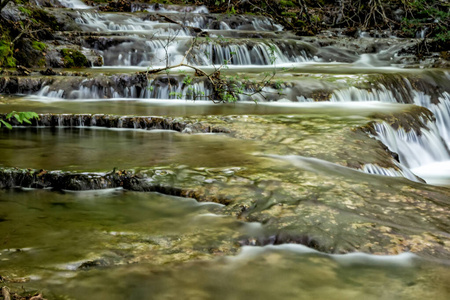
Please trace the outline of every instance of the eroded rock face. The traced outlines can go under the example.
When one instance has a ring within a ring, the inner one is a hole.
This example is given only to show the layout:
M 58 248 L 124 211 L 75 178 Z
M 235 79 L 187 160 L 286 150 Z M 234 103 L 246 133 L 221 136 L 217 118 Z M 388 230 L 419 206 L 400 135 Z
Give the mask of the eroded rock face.
M 27 93 L 36 92 L 40 90 L 42 86 L 46 79 L 40 78 L 23 77 L 11 76 L 5 76 L 0 78 L 0 93 L 11 94 Z

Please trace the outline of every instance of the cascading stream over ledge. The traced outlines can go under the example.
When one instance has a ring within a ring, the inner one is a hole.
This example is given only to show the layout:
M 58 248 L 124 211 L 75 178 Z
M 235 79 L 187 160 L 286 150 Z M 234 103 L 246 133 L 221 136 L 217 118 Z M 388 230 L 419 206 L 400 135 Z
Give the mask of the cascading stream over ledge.
M 197 122 L 189 120 L 175 119 L 167 117 L 141 117 L 137 116 L 131 117 L 96 114 L 39 114 L 39 120 L 32 120 L 32 124 L 20 123 L 16 120 L 11 118 L 11 124 L 17 126 L 33 126 L 56 127 L 94 127 L 132 129 L 161 130 L 171 130 L 186 133 L 230 133 L 230 130 L 224 127 L 211 125 L 203 122 Z M 6 120 L 6 114 L 0 114 L 0 119 Z
M 40 118 L 27 124 L 10 119 L 14 129 L 0 128 L 0 282 L 11 289 L 11 300 L 40 298 L 101 299 L 249 298 L 262 299 L 449 299 L 448 282 L 450 275 L 449 210 L 450 158 L 450 75 L 444 53 L 433 53 L 435 45 L 427 44 L 428 54 L 419 58 L 415 52 L 428 41 L 429 28 L 418 32 L 419 39 L 388 36 L 397 32 L 376 30 L 359 33 L 357 28 L 334 28 L 313 36 L 301 36 L 309 31 L 288 31 L 271 18 L 284 6 L 282 22 L 306 16 L 317 25 L 329 22 L 328 5 L 344 15 L 352 4 L 347 0 L 344 8 L 333 6 L 332 1 L 297 1 L 308 6 L 308 11 L 299 11 L 296 1 L 219 1 L 220 5 L 203 6 L 142 3 L 129 1 L 37 0 L 37 10 L 33 2 L 10 1 L 2 14 L 24 27 L 31 20 L 52 25 L 30 36 L 22 35 L 23 45 L 11 47 L 11 56 L 26 67 L 0 69 L 0 120 L 13 111 L 38 113 Z M 380 0 L 365 4 L 360 10 L 378 3 L 399 27 L 407 2 Z M 220 77 L 220 86 L 233 85 L 240 93 L 232 103 L 213 104 L 219 97 L 208 74 Z M 264 5 L 278 5 L 266 16 L 240 14 L 242 5 L 263 4 L 252 8 L 253 12 L 264 10 Z M 161 66 L 179 63 L 189 50 L 182 67 L 157 73 Z M 8 38 L 2 49 L 15 39 L 13 32 L 1 31 Z M 227 14 L 209 13 L 229 5 Z M 376 9 L 370 20 L 383 18 Z M 195 1 L 171 0 L 181 4 Z M 44 296 L 34 294 L 38 288 Z

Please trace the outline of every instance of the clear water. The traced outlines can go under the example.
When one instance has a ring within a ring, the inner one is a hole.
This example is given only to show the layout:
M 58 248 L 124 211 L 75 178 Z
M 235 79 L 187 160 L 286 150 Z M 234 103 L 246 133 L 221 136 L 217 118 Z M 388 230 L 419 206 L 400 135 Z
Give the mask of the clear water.
M 260 224 L 241 222 L 230 216 L 222 215 L 224 207 L 216 204 L 200 203 L 193 200 L 151 193 L 137 193 L 120 190 L 63 193 L 41 190 L 16 191 L 0 191 L 0 268 L 3 277 L 8 279 L 7 285 L 14 291 L 42 291 L 48 299 L 160 299 L 239 299 L 243 298 L 272 299 L 276 298 L 293 299 L 422 299 L 426 297 L 433 299 L 447 299 L 449 294 L 448 283 L 450 271 L 446 263 L 424 260 L 412 254 L 378 256 L 362 254 L 328 255 L 300 245 L 293 245 L 240 248 L 238 241 L 247 236 L 262 234 L 263 228 Z
M 149 168 L 154 166 L 177 165 L 187 165 L 191 167 L 222 167 L 243 166 L 251 164 L 254 160 L 249 154 L 257 148 L 252 143 L 239 141 L 226 136 L 205 134 L 188 135 L 172 131 L 115 130 L 83 128 L 60 128 L 56 129 L 44 128 L 36 129 L 19 129 L 11 131 L 0 131 L 0 146 L 2 150 L 0 165 L 7 167 L 29 168 L 71 171 L 110 171 L 114 168 L 121 169 Z

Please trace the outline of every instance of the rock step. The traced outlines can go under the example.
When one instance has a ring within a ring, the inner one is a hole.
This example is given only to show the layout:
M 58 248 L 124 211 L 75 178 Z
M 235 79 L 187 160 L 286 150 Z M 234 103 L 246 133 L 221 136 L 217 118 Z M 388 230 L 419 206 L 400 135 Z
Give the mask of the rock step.
M 24 123 L 21 124 L 15 119 L 6 120 L 6 114 L 0 114 L 0 119 L 8 121 L 14 126 L 26 126 L 30 127 L 34 126 L 57 127 L 91 127 L 114 128 L 133 129 L 156 130 L 172 130 L 184 133 L 230 133 L 231 131 L 225 127 L 213 125 L 202 122 L 178 118 L 175 119 L 167 117 L 143 116 L 124 116 L 97 114 L 39 114 L 39 120 L 33 119 L 30 124 Z
M 209 201 L 213 200 L 191 189 L 175 187 L 153 182 L 152 180 L 141 174 L 136 174 L 131 171 L 113 171 L 110 173 L 100 174 L 76 173 L 56 171 L 9 168 L 0 168 L 0 189 L 24 188 L 47 189 L 51 189 L 57 191 L 65 190 L 72 191 L 82 191 L 121 188 L 132 191 L 143 192 L 157 192 L 168 195 L 190 198 L 194 198 L 198 201 Z

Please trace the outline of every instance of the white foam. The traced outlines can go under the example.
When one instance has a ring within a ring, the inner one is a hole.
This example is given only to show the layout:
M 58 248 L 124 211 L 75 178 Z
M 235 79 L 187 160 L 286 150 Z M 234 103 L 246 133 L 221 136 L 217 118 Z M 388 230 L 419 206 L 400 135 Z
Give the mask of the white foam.
M 427 183 L 431 184 L 440 185 L 450 186 L 450 160 L 446 161 L 442 161 L 429 164 L 420 166 L 421 167 L 413 168 L 411 171 L 418 176 L 424 179 Z
M 414 266 L 414 262 L 419 258 L 415 254 L 407 252 L 396 255 L 377 255 L 355 252 L 356 253 L 340 254 L 331 254 L 323 253 L 305 246 L 297 244 L 285 244 L 281 245 L 270 245 L 261 247 L 259 246 L 243 246 L 240 252 L 237 256 L 227 258 L 232 261 L 240 261 L 249 259 L 264 255 L 266 253 L 274 251 L 287 251 L 301 255 L 316 254 L 326 256 L 336 261 L 340 264 L 345 266 L 358 264 L 359 265 L 387 265 L 392 266 L 392 265 L 404 267 L 410 267 Z
M 85 4 L 80 0 L 58 0 L 62 6 L 69 8 L 80 9 L 90 9 L 93 8 Z

